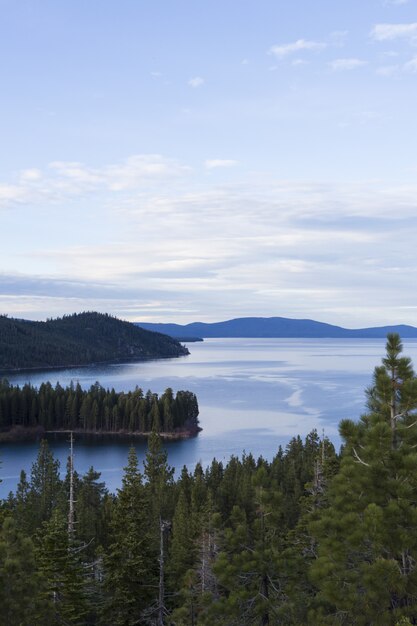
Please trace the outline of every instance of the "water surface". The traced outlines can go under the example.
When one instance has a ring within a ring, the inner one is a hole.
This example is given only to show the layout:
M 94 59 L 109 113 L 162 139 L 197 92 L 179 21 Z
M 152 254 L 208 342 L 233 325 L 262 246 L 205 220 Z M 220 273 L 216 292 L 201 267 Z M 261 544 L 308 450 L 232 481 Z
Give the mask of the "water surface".
M 104 387 L 114 387 L 116 391 L 128 391 L 137 386 L 161 393 L 169 386 L 176 390 L 185 389 L 197 393 L 200 409 L 200 420 L 203 430 L 195 439 L 166 443 L 170 464 L 179 470 L 184 464 L 192 469 L 199 460 L 206 466 L 215 457 L 226 462 L 232 454 L 241 455 L 243 451 L 271 459 L 280 444 L 285 445 L 292 436 L 299 434 L 303 436 L 315 428 L 321 433 L 322 429 L 338 446 L 339 442 L 337 426 L 342 417 L 358 418 L 364 410 L 364 389 L 371 384 L 373 368 L 379 364 L 384 352 L 385 341 L 381 339 L 209 339 L 201 343 L 189 343 L 190 356 L 173 359 L 50 371 L 27 372 L 7 376 L 13 384 L 30 383 L 37 386 L 46 381 L 68 385 L 72 380 L 87 388 L 98 380 Z M 83 474 L 91 465 L 102 473 L 102 478 L 112 491 L 120 485 L 122 469 L 126 463 L 128 448 L 133 442 L 140 458 L 144 458 L 146 443 L 142 440 L 125 438 L 120 439 L 76 437 L 76 470 Z M 0 476 L 4 482 L 0 484 L 0 496 L 15 488 L 21 468 L 29 472 L 39 446 L 32 443 L 0 444 Z M 68 451 L 66 439 L 62 437 L 51 439 L 51 447 L 64 468 Z M 404 353 L 417 363 L 417 340 L 406 340 Z

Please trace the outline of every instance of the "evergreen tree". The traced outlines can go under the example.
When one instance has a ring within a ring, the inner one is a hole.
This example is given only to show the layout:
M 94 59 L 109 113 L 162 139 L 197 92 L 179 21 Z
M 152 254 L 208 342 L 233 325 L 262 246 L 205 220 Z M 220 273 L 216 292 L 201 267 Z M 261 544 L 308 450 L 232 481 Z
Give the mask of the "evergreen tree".
M 373 387 L 367 392 L 370 411 L 356 424 L 347 419 L 341 423 L 340 431 L 345 443 L 340 471 L 331 484 L 328 494 L 329 507 L 322 510 L 318 521 L 311 523 L 312 533 L 319 545 L 318 558 L 312 565 L 311 576 L 318 589 L 317 600 L 310 619 L 315 623 L 367 625 L 373 623 L 383 626 L 394 624 L 404 616 L 417 624 L 417 537 L 415 531 L 417 524 L 417 431 L 415 410 L 417 406 L 417 382 L 411 367 L 410 360 L 400 356 L 402 346 L 398 335 L 388 335 L 387 354 L 382 366 L 375 369 Z
M 150 585 L 148 576 L 150 559 L 147 529 L 147 519 L 149 515 L 149 511 L 135 450 L 131 448 L 129 452 L 128 462 L 114 508 L 114 513 L 112 521 L 112 531 L 113 541 L 104 560 L 105 572 L 104 585 L 107 598 L 103 609 L 102 622 L 103 626 L 110 624 L 117 626 L 133 626 L 144 622 L 144 614 L 151 604 L 154 597 L 154 591 Z
M 101 475 L 91 467 L 81 480 L 76 497 L 76 522 L 77 536 L 78 540 L 86 544 L 85 556 L 92 558 L 96 551 L 98 546 L 103 545 L 104 537 L 105 522 L 103 518 L 103 501 L 107 491 L 103 482 L 98 482 Z
M 28 498 L 32 516 L 32 530 L 36 529 L 45 521 L 49 520 L 53 510 L 57 504 L 62 487 L 62 482 L 59 476 L 59 461 L 55 460 L 46 440 L 41 440 L 36 462 L 32 464 L 30 487 Z
M 195 562 L 196 552 L 196 547 L 192 531 L 193 525 L 190 513 L 190 507 L 186 497 L 185 493 L 181 490 L 175 509 L 172 526 L 172 538 L 169 553 L 170 558 L 169 563 L 169 575 L 171 583 L 170 587 L 174 590 L 182 586 L 183 579 L 187 571 L 192 568 Z
M 86 580 L 81 551 L 74 546 L 69 537 L 66 517 L 56 509 L 48 522 L 44 522 L 42 529 L 38 532 L 37 559 L 42 577 L 46 587 L 45 595 L 47 599 L 53 603 L 55 617 L 53 623 L 57 625 L 68 624 L 80 626 L 85 624 L 88 611 L 86 596 Z
M 173 479 L 174 469 L 169 466 L 167 460 L 167 453 L 162 444 L 160 436 L 153 430 L 148 439 L 148 449 L 144 464 L 144 472 L 147 482 L 145 487 L 148 494 L 148 499 L 151 504 L 152 516 L 154 522 L 159 526 L 159 519 L 167 519 L 171 517 L 172 513 L 173 505 L 169 496 L 170 488 Z
M 35 560 L 32 541 L 19 532 L 13 519 L 9 517 L 4 520 L 0 533 L 0 626 L 41 626 L 50 622 L 52 615 L 52 605 L 43 598 L 44 579 L 38 573 Z
M 166 611 L 165 606 L 165 580 L 166 574 L 163 556 L 165 548 L 166 533 L 170 527 L 173 511 L 173 479 L 174 469 L 169 466 L 167 460 L 167 453 L 163 446 L 159 435 L 154 430 L 148 438 L 148 449 L 144 464 L 144 471 L 147 481 L 145 487 L 147 501 L 149 505 L 148 516 L 148 539 L 151 556 L 151 566 L 148 572 L 148 582 L 156 588 L 154 603 L 158 617 L 158 625 L 163 623 L 163 615 Z

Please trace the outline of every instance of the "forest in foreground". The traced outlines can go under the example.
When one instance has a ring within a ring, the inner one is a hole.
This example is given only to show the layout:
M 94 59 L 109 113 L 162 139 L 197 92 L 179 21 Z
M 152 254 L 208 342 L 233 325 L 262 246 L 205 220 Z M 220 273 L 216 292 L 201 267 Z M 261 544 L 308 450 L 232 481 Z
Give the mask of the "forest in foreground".
M 175 480 L 157 432 L 151 433 L 143 469 L 139 465 L 134 449 L 130 450 L 120 490 L 110 495 L 93 467 L 83 477 L 74 472 L 70 455 L 66 475 L 61 481 L 58 464 L 43 441 L 29 477 L 23 471 L 16 491 L 0 504 L 0 624 L 6 626 L 76 625 L 119 626 L 150 625 L 183 626 L 354 625 L 403 626 L 417 622 L 417 381 L 409 358 L 403 357 L 399 335 L 388 336 L 386 354 L 381 365 L 375 369 L 372 386 L 366 391 L 368 410 L 358 421 L 343 420 L 339 426 L 344 445 L 338 454 L 329 440 L 312 431 L 304 440 L 296 436 L 270 461 L 250 456 L 232 457 L 226 465 L 214 460 L 206 470 L 198 464 L 192 473 L 185 467 Z

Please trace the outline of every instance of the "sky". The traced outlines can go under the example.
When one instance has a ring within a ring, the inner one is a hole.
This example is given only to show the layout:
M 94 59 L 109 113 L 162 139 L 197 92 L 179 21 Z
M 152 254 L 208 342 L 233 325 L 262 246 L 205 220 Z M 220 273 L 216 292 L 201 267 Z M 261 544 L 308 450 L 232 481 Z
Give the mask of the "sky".
M 0 0 L 0 312 L 15 317 L 39 320 L 85 310 L 107 312 L 131 321 L 174 322 L 217 321 L 246 316 L 308 318 L 353 328 L 368 326 L 417 322 L 417 0 L 88 0 Z

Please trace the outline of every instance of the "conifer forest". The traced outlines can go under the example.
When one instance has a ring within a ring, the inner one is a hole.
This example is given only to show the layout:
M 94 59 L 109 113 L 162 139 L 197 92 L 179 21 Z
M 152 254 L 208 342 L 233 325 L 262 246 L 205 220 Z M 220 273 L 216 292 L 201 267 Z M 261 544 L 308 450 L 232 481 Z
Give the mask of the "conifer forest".
M 0 626 L 146 626 L 285 626 L 320 625 L 397 626 L 417 623 L 417 380 L 409 358 L 403 356 L 399 335 L 387 336 L 386 355 L 375 370 L 371 387 L 366 390 L 367 412 L 356 420 L 341 421 L 342 450 L 336 451 L 330 440 L 313 430 L 304 440 L 295 435 L 270 461 L 247 454 L 222 463 L 214 459 L 208 467 L 183 468 L 175 479 L 155 423 L 148 439 L 148 449 L 144 463 L 140 464 L 133 448 L 129 452 L 120 490 L 109 494 L 99 473 L 92 466 L 84 476 L 76 474 L 70 449 L 65 477 L 44 440 L 29 476 L 22 472 L 18 486 L 0 505 Z M 2 385 L 2 407 L 10 386 Z
M 26 384 L 22 387 L 12 385 L 4 378 L 0 383 L 0 438 L 2 432 L 24 434 L 29 429 L 40 429 L 45 431 L 74 430 L 85 432 L 97 432 L 112 433 L 127 432 L 139 434 L 153 432 L 168 434 L 182 433 L 195 434 L 199 431 L 198 420 L 199 409 L 196 395 L 188 391 L 178 391 L 175 396 L 171 388 L 167 388 L 161 396 L 149 390 L 145 393 L 138 386 L 131 392 L 116 393 L 114 389 L 105 389 L 97 382 L 87 390 L 83 390 L 79 383 L 64 388 L 58 383 L 54 387 L 49 383 L 44 383 L 38 388 Z

